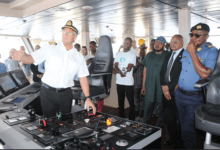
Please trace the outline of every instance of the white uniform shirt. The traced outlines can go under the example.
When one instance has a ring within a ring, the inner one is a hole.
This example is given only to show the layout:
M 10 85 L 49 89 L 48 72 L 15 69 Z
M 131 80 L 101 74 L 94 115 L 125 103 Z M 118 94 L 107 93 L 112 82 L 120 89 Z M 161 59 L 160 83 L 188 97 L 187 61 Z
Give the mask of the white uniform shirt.
M 85 58 L 86 64 L 87 62 L 87 60 L 91 58 L 94 58 L 96 56 L 94 55 L 90 53 L 91 54 L 86 55 Z M 86 66 L 89 67 L 90 67 L 91 63 L 88 65 Z
M 131 51 L 124 53 L 126 52 L 121 51 L 119 52 L 117 52 L 115 56 L 115 59 L 114 63 L 118 62 L 119 63 L 118 67 L 121 71 L 124 67 L 126 69 L 128 66 L 128 64 L 133 64 L 135 67 L 136 63 L 136 55 L 132 52 Z M 130 86 L 134 85 L 133 70 L 133 66 L 131 70 L 131 71 L 126 73 L 126 77 L 121 77 L 121 76 L 118 72 L 116 75 L 116 84 L 122 85 L 126 85 Z
M 94 55 L 90 53 L 91 54 L 86 55 L 85 58 L 86 61 L 91 58 L 94 58 L 96 56 Z
M 138 56 L 138 48 L 139 50 L 138 46 L 135 50 L 132 46 L 130 50 L 130 51 L 134 53 L 136 56 L 137 58 Z
M 79 78 L 88 76 L 89 74 L 88 69 L 86 65 L 85 60 L 81 54 L 73 47 L 71 50 L 67 51 L 63 43 L 59 43 L 56 45 L 46 45 L 37 51 L 31 54 L 35 62 L 34 64 L 37 65 L 41 63 L 46 60 L 45 65 L 45 72 L 43 77 L 42 80 L 43 83 L 47 84 L 52 87 L 57 88 L 66 88 L 74 86 L 73 77 L 77 74 Z

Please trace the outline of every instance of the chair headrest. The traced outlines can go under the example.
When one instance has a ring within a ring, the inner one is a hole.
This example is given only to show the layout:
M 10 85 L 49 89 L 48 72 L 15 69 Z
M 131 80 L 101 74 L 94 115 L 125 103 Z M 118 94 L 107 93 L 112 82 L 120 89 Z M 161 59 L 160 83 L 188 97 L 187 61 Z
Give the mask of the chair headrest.
M 112 73 L 113 63 L 113 52 L 110 38 L 107 36 L 101 36 L 99 40 L 98 50 L 97 51 L 95 56 L 89 68 L 90 75 L 91 74 L 110 73 Z

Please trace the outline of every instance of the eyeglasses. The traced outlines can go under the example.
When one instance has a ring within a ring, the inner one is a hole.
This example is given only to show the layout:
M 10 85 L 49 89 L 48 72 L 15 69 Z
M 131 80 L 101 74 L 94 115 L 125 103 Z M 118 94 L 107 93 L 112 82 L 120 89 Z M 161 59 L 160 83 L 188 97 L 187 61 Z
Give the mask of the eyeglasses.
M 62 30 L 62 34 L 66 34 L 67 33 L 69 35 L 78 35 L 76 33 L 68 32 L 64 30 Z
M 196 38 L 199 38 L 201 36 L 209 35 L 207 34 L 202 35 L 198 34 L 189 33 L 189 35 L 191 38 L 195 35 Z
M 171 41 L 170 44 L 176 44 L 180 42 L 181 41 Z

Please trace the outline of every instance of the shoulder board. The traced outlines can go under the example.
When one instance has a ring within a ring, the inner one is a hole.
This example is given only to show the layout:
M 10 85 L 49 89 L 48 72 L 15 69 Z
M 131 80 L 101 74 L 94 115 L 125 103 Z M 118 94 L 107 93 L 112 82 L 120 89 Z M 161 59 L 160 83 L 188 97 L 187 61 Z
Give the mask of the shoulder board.
M 212 45 L 208 45 L 207 47 L 212 48 L 213 46 Z
M 50 45 L 57 45 L 57 43 L 55 42 L 49 42 Z

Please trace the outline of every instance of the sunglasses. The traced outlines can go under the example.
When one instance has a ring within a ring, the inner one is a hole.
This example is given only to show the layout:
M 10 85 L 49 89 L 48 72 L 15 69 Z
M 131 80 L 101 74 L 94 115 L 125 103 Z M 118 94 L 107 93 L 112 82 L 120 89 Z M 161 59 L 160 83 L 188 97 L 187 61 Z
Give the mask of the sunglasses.
M 191 38 L 195 35 L 196 38 L 199 38 L 201 36 L 209 35 L 207 34 L 202 35 L 198 34 L 189 33 L 189 35 Z

